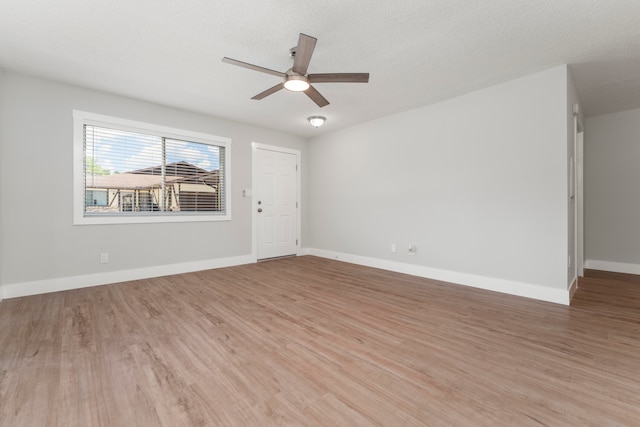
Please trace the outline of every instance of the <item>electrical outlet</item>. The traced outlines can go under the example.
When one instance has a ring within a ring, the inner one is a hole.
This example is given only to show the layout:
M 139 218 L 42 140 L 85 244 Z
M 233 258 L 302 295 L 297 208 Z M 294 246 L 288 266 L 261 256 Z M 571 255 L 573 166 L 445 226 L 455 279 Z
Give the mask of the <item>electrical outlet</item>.
M 409 255 L 415 255 L 417 251 L 417 246 L 413 245 L 409 245 L 408 249 Z
M 391 253 L 395 253 L 397 252 L 397 248 L 395 243 L 392 243 L 391 246 Z
M 100 263 L 103 264 L 107 264 L 109 261 L 109 253 L 107 252 L 102 252 L 104 253 L 100 253 Z

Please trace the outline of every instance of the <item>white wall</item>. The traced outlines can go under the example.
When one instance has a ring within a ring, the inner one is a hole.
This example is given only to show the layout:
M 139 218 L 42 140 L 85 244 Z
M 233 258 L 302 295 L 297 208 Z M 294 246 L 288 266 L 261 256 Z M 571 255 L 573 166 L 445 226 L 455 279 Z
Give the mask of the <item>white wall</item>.
M 640 108 L 614 114 L 599 116 L 586 119 L 584 148 L 585 168 L 584 172 L 585 188 L 585 249 L 586 267 L 590 268 L 634 274 L 640 274 Z
M 118 272 L 135 270 L 142 276 L 170 272 L 166 265 L 181 265 L 186 269 L 210 266 L 212 260 L 227 260 L 232 263 L 246 260 L 251 254 L 251 199 L 242 197 L 242 189 L 251 188 L 251 141 L 301 150 L 306 163 L 306 141 L 301 138 L 244 124 L 18 74 L 5 71 L 1 80 L 2 102 L 0 140 L 0 232 L 2 237 L 0 245 L 1 272 L 0 285 L 4 285 L 5 297 L 55 289 L 65 282 L 77 286 L 129 277 Z M 232 221 L 215 222 L 73 226 L 73 167 L 72 109 L 81 110 L 232 138 Z M 110 252 L 109 264 L 99 264 L 99 252 Z M 303 175 L 303 191 L 307 186 Z
M 567 185 L 567 67 L 563 66 L 433 105 L 365 123 L 348 129 L 312 139 L 309 146 L 311 160 L 309 230 L 307 242 L 311 253 L 384 266 L 481 287 L 566 303 L 568 230 Z M 406 248 L 411 244 L 417 245 L 417 255 L 410 256 Z M 389 252 L 392 242 L 399 246 L 396 255 Z
M 5 297 L 90 284 L 130 278 L 120 272 L 136 271 L 141 277 L 170 272 L 162 266 L 181 265 L 187 269 L 210 266 L 212 261 L 246 260 L 251 251 L 251 200 L 240 197 L 242 188 L 251 188 L 251 141 L 302 150 L 303 156 L 303 244 L 310 252 L 479 287 L 558 302 L 567 302 L 568 206 L 567 202 L 568 86 L 567 67 L 560 67 L 433 105 L 373 121 L 314 139 L 308 144 L 300 138 L 238 123 L 13 73 L 4 72 L 0 84 L 2 104 L 0 138 L 0 263 L 0 284 L 5 286 Z M 72 109 L 78 109 L 233 138 L 232 190 L 233 222 L 201 223 L 85 226 L 72 226 Z M 99 264 L 99 252 L 110 252 L 110 264 Z M 410 243 L 418 246 L 417 254 L 411 257 L 406 249 Z M 390 253 L 391 242 L 397 245 L 398 253 Z
M 0 133 L 3 127 L 2 118 L 3 103 L 2 90 L 2 74 L 3 72 L 0 68 Z M 2 222 L 2 207 L 3 203 L 2 198 L 2 191 L 1 193 L 3 176 L 2 166 L 2 162 L 0 160 L 0 225 Z M 4 297 L 4 288 L 0 279 L 0 301 L 2 301 Z M 0 159 L 4 158 L 1 138 L 0 140 Z M 3 261 L 0 255 L 0 278 L 2 277 L 2 271 Z M 2 230 L 0 227 L 0 243 L 3 239 Z

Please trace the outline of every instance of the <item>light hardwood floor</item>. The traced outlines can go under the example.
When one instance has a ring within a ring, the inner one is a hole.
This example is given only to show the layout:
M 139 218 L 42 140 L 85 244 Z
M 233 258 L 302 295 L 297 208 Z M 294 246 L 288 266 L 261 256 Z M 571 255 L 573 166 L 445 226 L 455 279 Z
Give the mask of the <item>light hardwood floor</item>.
M 640 426 L 640 282 L 637 277 L 596 273 L 581 281 L 571 308 L 307 256 L 235 267 L 15 299 L 0 302 L 0 426 L 262 426 L 275 425 L 318 426 L 539 426 Z

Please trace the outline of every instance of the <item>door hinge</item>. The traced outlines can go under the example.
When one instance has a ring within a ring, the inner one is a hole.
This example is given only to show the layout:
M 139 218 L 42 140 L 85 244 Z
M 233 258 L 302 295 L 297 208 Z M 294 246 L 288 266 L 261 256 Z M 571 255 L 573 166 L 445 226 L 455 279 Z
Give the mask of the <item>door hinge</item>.
M 298 171 L 298 166 L 296 163 L 296 171 Z
M 298 245 L 298 239 L 296 239 L 296 245 Z
M 298 202 L 296 202 L 296 208 L 298 208 Z

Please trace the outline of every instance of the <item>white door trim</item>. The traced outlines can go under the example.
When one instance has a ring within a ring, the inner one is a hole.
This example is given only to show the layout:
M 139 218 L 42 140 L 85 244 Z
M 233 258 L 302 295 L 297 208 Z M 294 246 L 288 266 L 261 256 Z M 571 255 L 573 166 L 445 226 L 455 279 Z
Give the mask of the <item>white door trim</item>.
M 576 199 L 576 223 L 575 221 L 576 230 L 575 234 L 576 240 L 576 258 L 577 276 L 584 277 L 584 132 L 579 121 L 577 122 L 576 147 Z
M 573 187 L 569 189 L 573 198 L 573 213 L 572 211 L 574 226 L 573 252 L 570 256 L 574 259 L 572 271 L 573 275 L 573 280 L 584 275 L 584 169 L 584 128 L 576 112 L 574 112 L 573 128 L 574 134 L 574 143 L 571 163 L 570 179 Z
M 254 142 L 251 143 L 252 151 L 252 191 L 257 190 L 257 171 L 256 150 L 265 150 L 283 153 L 292 154 L 296 156 L 297 171 L 296 172 L 296 187 L 297 209 L 296 213 L 297 217 L 296 243 L 296 255 L 300 255 L 301 241 L 301 212 L 302 208 L 301 197 L 301 172 L 302 168 L 301 157 L 301 151 L 293 149 Z M 257 229 L 258 224 L 257 211 L 252 199 L 251 203 L 252 217 L 252 251 L 251 255 L 254 262 L 257 262 L 257 249 L 258 245 L 257 238 Z

